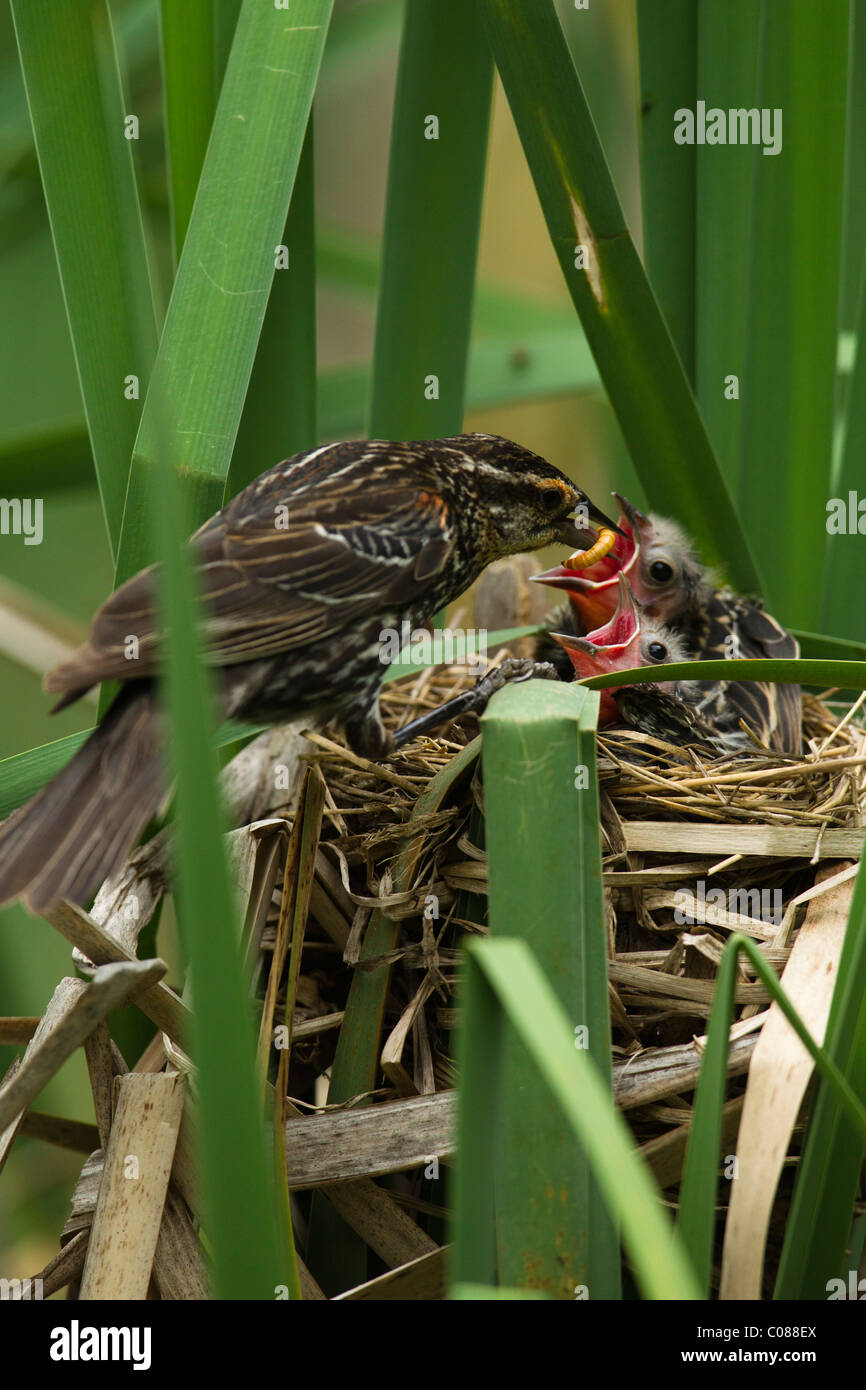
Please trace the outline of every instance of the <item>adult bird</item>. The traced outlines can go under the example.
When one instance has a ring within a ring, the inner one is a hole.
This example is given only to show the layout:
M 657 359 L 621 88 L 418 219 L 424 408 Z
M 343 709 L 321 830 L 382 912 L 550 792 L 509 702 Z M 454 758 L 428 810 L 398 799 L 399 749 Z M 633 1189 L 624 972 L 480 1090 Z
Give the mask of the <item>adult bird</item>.
M 436 440 L 403 443 L 375 440 L 332 444 L 296 455 L 262 474 L 197 531 L 189 543 L 202 595 L 206 659 L 214 668 L 221 716 L 267 722 L 302 716 L 312 723 L 339 721 L 354 751 L 372 758 L 384 757 L 394 745 L 379 716 L 379 695 L 393 635 L 421 624 L 464 591 L 490 561 L 555 542 L 586 547 L 598 539 L 592 524 L 612 525 L 577 486 L 538 455 L 498 435 L 472 434 Z M 102 680 L 124 683 L 101 725 L 60 773 L 0 827 L 0 903 L 21 895 L 34 911 L 46 910 L 64 897 L 81 903 L 119 862 L 160 804 L 165 790 L 158 681 L 161 644 L 154 567 L 129 578 L 96 612 L 85 644 L 45 678 L 45 690 L 61 695 L 61 710 Z
M 581 634 L 611 613 L 616 605 L 618 575 L 626 575 L 636 597 L 649 614 L 666 623 L 684 641 L 688 657 L 696 660 L 798 658 L 800 645 L 756 600 L 739 596 L 728 588 L 718 586 L 711 570 L 702 565 L 688 536 L 674 521 L 651 514 L 646 516 L 625 498 L 615 493 L 620 506 L 619 534 L 609 556 L 584 570 L 559 565 L 532 578 L 567 592 L 570 603 L 552 615 L 548 625 Z M 731 750 L 751 745 L 743 724 L 768 748 L 779 753 L 800 754 L 802 742 L 802 699 L 799 685 L 731 680 L 689 683 L 687 700 Z M 563 677 L 571 677 L 549 636 L 539 640 L 537 658 L 553 662 Z M 630 703 L 635 720 L 638 701 Z

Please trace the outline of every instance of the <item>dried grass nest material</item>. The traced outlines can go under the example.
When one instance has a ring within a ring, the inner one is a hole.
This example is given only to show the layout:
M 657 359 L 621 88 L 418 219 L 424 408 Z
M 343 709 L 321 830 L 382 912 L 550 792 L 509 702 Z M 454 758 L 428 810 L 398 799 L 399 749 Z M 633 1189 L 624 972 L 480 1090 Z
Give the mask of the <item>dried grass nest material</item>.
M 781 974 L 807 912 L 810 925 L 845 898 L 862 849 L 866 803 L 866 737 L 858 711 L 804 696 L 804 756 L 786 759 L 757 748 L 707 763 L 692 750 L 664 745 L 631 731 L 612 730 L 600 736 L 598 763 L 608 941 L 614 1096 L 667 1202 L 676 1206 L 719 959 L 731 931 L 747 932 Z M 481 843 L 483 792 L 478 764 L 429 814 L 419 815 L 416 804 L 435 774 L 448 766 L 477 731 L 469 719 L 440 739 L 417 741 L 381 766 L 358 759 L 335 738 L 314 737 L 316 763 L 325 782 L 325 810 L 319 854 L 354 920 L 343 952 L 330 945 L 311 910 L 300 984 L 289 1093 L 305 1113 L 315 1108 L 313 1080 L 332 1064 L 348 990 L 346 962 L 356 971 L 391 964 L 379 1053 L 379 1085 L 372 1110 L 331 1114 L 325 1125 L 338 1126 L 365 1112 L 378 1137 L 375 1153 L 392 1153 L 400 1106 L 430 1104 L 443 1117 L 451 1103 L 453 1031 L 458 1021 L 457 971 L 464 934 L 486 932 L 487 862 Z M 737 981 L 722 1132 L 723 1153 L 736 1152 L 750 1064 L 767 1014 L 767 991 L 745 964 Z M 474 678 L 464 667 L 388 684 L 381 700 L 386 721 L 392 728 L 458 692 Z M 768 1297 L 773 1285 L 803 1130 L 797 1121 L 787 1133 L 781 1174 L 768 1214 L 763 1286 Z M 417 1166 L 394 1182 L 394 1199 L 423 1211 L 440 1190 Z M 376 908 L 399 925 L 394 949 L 376 957 L 360 949 Z M 359 1135 L 323 1137 L 319 1147 L 330 1155 L 358 1150 Z M 331 1176 L 360 1176 L 361 1165 L 330 1157 L 322 1160 Z M 291 1155 L 302 1175 L 311 1129 L 301 1128 Z M 722 1275 L 721 1221 L 713 1261 L 712 1286 L 718 1289 Z M 431 892 L 438 898 L 439 918 L 431 922 L 423 913 Z M 449 1119 L 439 1143 L 454 1143 Z M 371 1152 L 365 1172 L 381 1171 Z M 744 900 L 730 896 L 745 887 L 751 895 Z
M 805 752 L 801 758 L 779 757 L 760 748 L 710 761 L 632 731 L 612 730 L 599 737 L 599 772 L 615 1052 L 623 1061 L 646 1048 L 679 1047 L 705 1031 L 718 959 L 731 930 L 744 931 L 760 943 L 777 970 L 787 959 L 818 864 L 859 858 L 866 805 L 866 734 L 855 718 L 845 719 L 823 700 L 804 695 Z M 401 921 L 386 1027 L 413 1001 L 426 1015 L 439 1085 L 450 1084 L 449 1034 L 455 1022 L 454 985 L 462 931 L 485 933 L 487 869 L 484 853 L 473 837 L 473 813 L 484 809 L 478 768 L 456 796 L 428 816 L 412 816 L 420 793 L 477 731 L 470 719 L 440 739 L 418 741 L 381 766 L 357 758 L 335 737 L 311 736 L 327 793 L 321 848 L 357 911 L 356 938 L 374 907 Z M 394 727 L 466 687 L 477 674 L 455 666 L 386 685 L 382 702 L 386 722 Z M 766 1002 L 765 992 L 744 967 L 737 1003 L 744 1027 Z M 415 868 L 409 883 L 397 882 L 397 856 L 412 844 Z M 424 920 L 424 906 L 431 892 L 438 898 L 439 921 Z M 629 763 L 629 752 L 638 746 L 642 762 Z M 419 1007 L 416 996 L 423 981 L 428 995 Z

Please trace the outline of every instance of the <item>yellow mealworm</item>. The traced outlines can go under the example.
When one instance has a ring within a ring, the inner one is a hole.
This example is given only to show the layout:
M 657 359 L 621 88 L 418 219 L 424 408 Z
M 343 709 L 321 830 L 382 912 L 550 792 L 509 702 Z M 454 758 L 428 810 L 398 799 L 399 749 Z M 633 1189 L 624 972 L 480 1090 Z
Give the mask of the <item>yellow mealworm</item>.
M 590 549 L 572 554 L 567 563 L 567 569 L 585 569 L 607 556 L 616 542 L 616 534 L 608 528 L 601 528 L 597 540 Z

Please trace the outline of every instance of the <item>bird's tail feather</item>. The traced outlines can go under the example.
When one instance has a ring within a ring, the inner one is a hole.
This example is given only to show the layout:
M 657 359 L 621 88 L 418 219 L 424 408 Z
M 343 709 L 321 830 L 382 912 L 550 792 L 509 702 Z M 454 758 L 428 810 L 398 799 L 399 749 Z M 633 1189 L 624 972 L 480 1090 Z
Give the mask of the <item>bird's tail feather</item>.
M 82 904 L 109 873 L 115 869 L 160 803 L 164 782 L 161 754 L 160 717 L 150 684 L 129 686 L 121 692 L 97 729 L 58 775 L 0 826 L 0 904 L 21 896 L 35 912 L 47 911 L 64 897 Z

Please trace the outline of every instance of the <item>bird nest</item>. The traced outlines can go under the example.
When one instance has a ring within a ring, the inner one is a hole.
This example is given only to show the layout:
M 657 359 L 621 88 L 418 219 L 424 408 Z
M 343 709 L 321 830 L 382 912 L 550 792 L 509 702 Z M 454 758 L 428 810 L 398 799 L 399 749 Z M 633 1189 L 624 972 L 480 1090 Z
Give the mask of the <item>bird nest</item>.
M 598 757 L 616 1099 L 660 1184 L 675 1204 L 719 958 L 733 930 L 750 936 L 781 975 L 808 913 L 817 921 L 824 906 L 846 904 L 862 845 L 866 786 L 866 734 L 848 708 L 805 694 L 803 757 L 783 757 L 759 747 L 714 760 L 633 731 L 612 730 L 599 736 Z M 483 791 L 478 758 L 448 795 L 425 804 L 432 780 L 447 769 L 478 733 L 473 719 L 441 738 L 417 741 L 380 766 L 355 757 L 337 738 L 312 735 L 312 761 L 323 779 L 325 802 L 320 851 L 332 893 L 337 890 L 353 923 L 343 952 L 333 952 L 333 928 L 310 914 L 303 973 L 308 993 L 295 1012 L 305 1040 L 296 1062 L 309 1078 L 331 1068 L 351 974 L 390 967 L 374 1094 L 382 1124 L 381 1143 L 370 1150 L 368 1174 L 410 1168 L 413 1140 L 401 1158 L 394 1154 L 391 1116 L 404 1106 L 428 1117 L 438 1108 L 449 1124 L 432 1130 L 427 1153 L 450 1154 L 450 1089 L 454 1083 L 452 1040 L 458 1018 L 457 969 L 465 933 L 486 934 L 487 863 L 482 844 Z M 768 1013 L 769 995 L 747 962 L 739 969 L 723 1139 L 734 1148 L 750 1061 Z M 463 689 L 474 678 L 463 667 L 403 679 L 386 687 L 382 702 L 386 722 L 393 728 Z M 303 1123 L 293 1152 L 308 1182 L 361 1176 L 341 1147 L 353 1137 L 345 1106 L 359 1103 L 341 1096 L 342 1119 L 323 1106 L 323 1146 L 314 1160 L 302 1151 L 310 1126 Z M 787 1167 L 773 1208 L 763 1280 L 769 1290 L 792 1180 Z M 418 1167 L 393 1187 L 392 1200 L 424 1209 L 432 1190 Z M 398 924 L 386 951 L 362 949 L 366 934 L 373 934 L 374 913 Z M 787 1148 L 789 1165 L 796 1162 L 801 1130 L 795 1124 Z M 314 1032 L 316 1014 L 331 1018 L 334 1033 Z M 425 910 L 433 894 L 438 917 Z
M 228 837 L 250 968 L 261 1009 L 260 1056 L 266 1067 L 275 1026 L 286 1019 L 288 1067 L 271 1068 L 285 1115 L 286 1163 L 306 1297 L 436 1299 L 445 1293 L 446 1196 L 437 1178 L 454 1151 L 453 1037 L 458 1018 L 457 970 L 465 934 L 486 934 L 487 865 L 483 847 L 483 798 L 475 721 L 468 718 L 441 738 L 417 740 L 381 764 L 359 757 L 335 734 L 307 734 L 287 725 L 258 736 L 223 772 L 223 794 L 236 829 Z M 818 992 L 825 1000 L 864 831 L 866 736 L 854 709 L 805 695 L 803 757 L 781 757 L 758 747 L 716 761 L 633 731 L 612 730 L 599 736 L 598 763 L 616 1100 L 668 1200 L 675 1205 L 719 957 L 732 930 L 748 934 L 781 974 L 806 928 L 819 938 Z M 101 891 L 89 914 L 65 905 L 48 919 L 100 970 L 141 971 L 165 964 L 131 961 L 139 933 L 169 888 L 170 831 L 162 830 Z M 112 1142 L 111 1059 L 105 1032 L 100 1049 L 88 1039 L 98 1128 L 26 1114 L 22 1131 L 90 1153 L 77 1186 L 60 1253 L 43 1273 L 46 1292 L 78 1284 L 97 1210 L 105 1145 Z M 206 1284 L 197 1237 L 198 1190 L 182 1128 L 154 1259 L 151 1291 L 166 1298 L 203 1297 Z M 765 988 L 745 962 L 737 983 L 723 1143 L 735 1147 L 750 1063 L 769 1014 Z M 183 1050 L 183 1005 L 164 985 L 141 993 L 136 998 L 158 1030 L 129 1076 L 195 1074 Z M 315 1202 L 329 1204 L 373 1253 L 367 1280 L 351 1289 L 329 1286 L 315 1252 Z M 464 666 L 433 669 L 388 683 L 382 697 L 383 716 L 392 729 L 466 688 L 475 675 Z M 797 1098 L 784 1137 L 782 1179 L 770 1192 L 765 1287 L 773 1275 L 800 1138 Z M 40 1027 L 44 1043 L 71 1004 L 59 991 Z M 825 963 L 820 933 L 834 915 L 838 929 Z M 118 1183 L 121 1204 L 134 1185 Z M 76 999 L 82 982 L 64 981 Z M 762 1132 L 774 1121 L 764 1108 Z
M 618 1054 L 679 1043 L 693 1036 L 709 1012 L 715 964 L 732 929 L 755 938 L 776 968 L 785 964 L 821 867 L 860 857 L 866 801 L 866 733 L 855 718 L 846 719 L 821 698 L 804 694 L 804 756 L 786 757 L 758 747 L 714 759 L 638 732 L 614 729 L 598 737 L 598 766 L 610 960 L 615 1002 L 614 1034 Z M 376 909 L 402 924 L 400 946 L 393 954 L 392 1009 L 417 993 L 418 971 L 426 969 L 431 987 L 429 1028 L 437 1074 L 449 1078 L 454 976 L 462 930 L 486 934 L 487 863 L 473 830 L 484 810 L 479 764 L 448 803 L 419 814 L 419 796 L 478 731 L 473 718 L 443 738 L 417 741 L 382 765 L 359 759 L 337 739 L 310 735 L 326 790 L 321 846 L 355 908 L 356 939 L 362 915 Z M 385 722 L 393 728 L 465 688 L 474 678 L 463 668 L 450 668 L 386 686 L 382 701 Z M 434 941 L 424 906 L 435 893 L 440 914 Z M 747 1015 L 767 1000 L 761 985 L 749 990 Z M 410 880 L 400 873 L 412 845 Z M 701 980 L 700 988 L 684 989 L 680 981 Z

